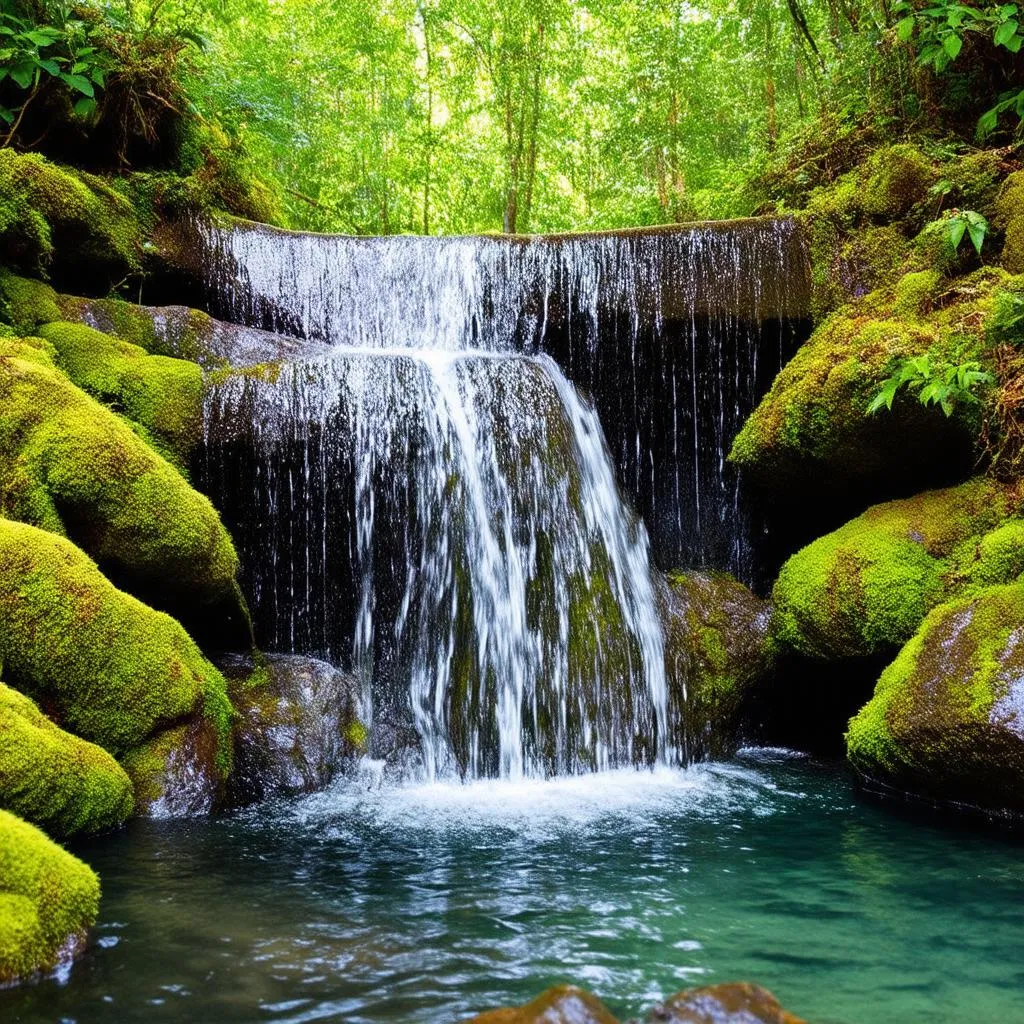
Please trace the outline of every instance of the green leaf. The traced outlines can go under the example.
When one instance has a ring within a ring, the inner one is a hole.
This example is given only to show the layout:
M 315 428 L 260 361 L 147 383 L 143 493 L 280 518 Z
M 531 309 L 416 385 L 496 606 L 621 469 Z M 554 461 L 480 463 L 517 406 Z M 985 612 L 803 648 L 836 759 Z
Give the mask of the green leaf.
M 954 218 L 949 222 L 948 233 L 947 237 L 955 250 L 959 248 L 962 240 L 967 229 L 967 223 L 965 219 L 961 218 Z
M 1012 38 L 1016 35 L 1018 28 L 1018 22 L 1015 20 L 1008 20 L 997 27 L 994 34 L 994 41 L 997 46 L 1006 46 Z
M 978 255 L 981 255 L 982 249 L 988 226 L 987 221 L 980 222 L 968 221 L 967 228 L 971 241 Z
M 955 60 L 961 51 L 963 43 L 962 38 L 952 33 L 945 36 L 942 41 L 942 46 L 950 61 Z
M 13 124 L 15 117 L 14 111 L 13 111 L 6 107 L 0 105 L 0 120 L 2 120 L 9 125 Z
M 76 102 L 73 107 L 74 113 L 82 118 L 86 118 L 92 115 L 97 107 L 97 102 L 95 98 L 85 96 L 81 96 Z
M 916 22 L 914 16 L 908 16 L 899 21 L 896 26 L 897 36 L 900 41 L 906 43 L 912 38 L 914 31 Z
M 80 75 L 63 73 L 59 76 L 69 87 L 81 93 L 87 97 L 93 97 L 95 93 L 93 83 L 86 78 Z
M 31 85 L 36 70 L 34 65 L 20 64 L 9 69 L 9 75 L 21 88 L 26 89 Z

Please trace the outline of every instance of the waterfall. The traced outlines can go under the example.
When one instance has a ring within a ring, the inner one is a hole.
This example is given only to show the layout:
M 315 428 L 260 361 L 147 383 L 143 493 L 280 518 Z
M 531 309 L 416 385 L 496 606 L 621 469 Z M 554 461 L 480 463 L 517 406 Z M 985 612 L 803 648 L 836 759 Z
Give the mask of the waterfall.
M 802 300 L 786 284 L 799 247 L 792 223 L 777 220 L 713 229 L 541 239 L 423 238 L 361 239 L 280 232 L 248 225 L 196 228 L 212 309 L 225 319 L 324 343 L 322 356 L 225 376 L 208 394 L 203 482 L 237 538 L 259 643 L 270 649 L 314 654 L 350 666 L 360 675 L 376 753 L 413 748 L 427 777 L 556 774 L 678 759 L 681 745 L 669 727 L 680 715 L 671 707 L 647 529 L 620 494 L 631 463 L 611 456 L 593 371 L 624 338 L 633 346 L 617 398 L 633 394 L 633 416 L 613 423 L 614 444 L 643 464 L 649 433 L 663 428 L 638 399 L 645 333 L 669 337 L 691 373 L 674 376 L 673 492 L 678 505 L 708 519 L 742 518 L 723 460 L 729 422 L 752 407 L 763 321 L 785 322 Z M 752 394 L 718 391 L 716 466 L 703 466 L 705 325 L 714 324 L 719 363 L 729 346 L 755 367 L 735 365 Z M 587 385 L 593 400 L 584 400 L 570 378 Z M 710 472 L 716 493 L 701 494 Z

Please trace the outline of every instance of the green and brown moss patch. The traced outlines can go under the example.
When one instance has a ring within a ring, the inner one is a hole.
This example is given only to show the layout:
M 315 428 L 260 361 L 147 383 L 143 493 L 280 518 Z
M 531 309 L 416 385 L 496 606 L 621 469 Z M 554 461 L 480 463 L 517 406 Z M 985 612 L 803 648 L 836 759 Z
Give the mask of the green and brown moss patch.
M 60 837 L 102 831 L 120 825 L 131 813 L 133 805 L 132 786 L 128 777 L 111 755 L 102 749 L 62 730 L 45 716 L 31 699 L 0 683 L 0 806 Z

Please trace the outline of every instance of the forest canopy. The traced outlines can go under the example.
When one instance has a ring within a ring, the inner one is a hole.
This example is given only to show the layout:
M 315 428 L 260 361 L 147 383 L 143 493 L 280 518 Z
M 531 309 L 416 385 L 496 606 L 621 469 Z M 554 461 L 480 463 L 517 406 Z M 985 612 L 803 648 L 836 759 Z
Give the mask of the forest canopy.
M 293 227 L 361 233 L 579 230 L 749 214 L 764 206 L 773 167 L 784 166 L 790 179 L 799 180 L 802 150 L 816 137 L 838 144 L 865 130 L 875 135 L 954 126 L 968 145 L 980 134 L 1015 134 L 1024 111 L 1018 8 L 1015 4 L 906 3 L 889 0 L 404 0 L 315 3 L 298 0 L 170 0 L 78 3 L 1 0 L 0 115 L 8 124 L 4 145 L 47 148 L 42 111 L 52 111 L 54 90 L 63 93 L 69 113 L 126 168 L 147 162 L 131 135 L 146 135 L 150 153 L 167 144 L 175 114 L 186 115 L 247 162 L 278 192 L 284 221 Z

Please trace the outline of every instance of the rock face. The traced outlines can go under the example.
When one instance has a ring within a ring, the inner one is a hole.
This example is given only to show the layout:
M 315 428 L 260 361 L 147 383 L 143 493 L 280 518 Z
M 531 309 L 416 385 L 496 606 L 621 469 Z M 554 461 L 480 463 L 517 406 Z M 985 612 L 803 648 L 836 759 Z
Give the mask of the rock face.
M 744 703 L 752 688 L 772 672 L 773 653 L 769 639 L 770 605 L 734 579 L 724 574 L 698 573 L 669 574 L 666 619 L 666 659 L 668 680 L 677 693 L 673 704 L 682 710 L 681 720 L 675 724 L 690 759 L 729 757 L 739 746 Z
M 157 730 L 197 713 L 214 724 L 229 756 L 230 709 L 222 676 L 205 658 L 178 623 L 115 588 L 85 554 L 60 537 L 27 525 L 0 519 L 0 662 L 9 681 L 59 714 L 60 722 L 119 757 L 144 742 Z
M 872 699 L 850 723 L 846 744 L 851 763 L 871 785 L 946 803 L 964 804 L 996 813 L 1024 813 L 1024 583 L 989 588 L 935 608 L 881 677 Z
M 603 1004 L 593 995 L 577 987 L 565 985 L 551 988 L 531 1002 L 519 1008 L 494 1010 L 483 1013 L 473 1018 L 466 1024 L 618 1024 L 617 1020 Z
M 235 578 L 239 562 L 230 539 L 210 501 L 198 493 L 120 417 L 81 391 L 55 365 L 56 352 L 45 340 L 0 339 L 0 503 L 0 513 L 72 539 L 98 561 L 115 580 L 143 598 L 175 614 L 200 635 L 213 622 L 224 645 L 245 643 L 249 637 L 248 621 Z
M 875 506 L 836 531 L 816 541 L 794 555 L 783 568 L 774 587 L 772 632 L 780 647 L 815 659 L 836 659 L 891 654 L 914 634 L 926 614 L 944 599 L 994 584 L 1011 582 L 1024 571 L 1024 520 L 1015 518 L 1022 506 L 1019 488 L 980 478 L 957 487 L 924 493 L 913 498 Z
M 649 1024 L 803 1024 L 800 1019 L 784 1010 L 774 996 L 767 990 L 749 983 L 728 983 L 683 991 L 651 1010 L 647 1018 Z
M 45 972 L 70 959 L 83 944 L 87 930 L 96 920 L 100 893 L 98 879 L 91 869 L 51 841 L 39 830 L 5 811 L 0 810 L 0 987 Z
M 325 662 L 301 656 L 266 655 L 258 666 L 249 657 L 236 656 L 222 662 L 229 681 L 229 691 L 238 716 L 235 729 L 235 769 L 231 779 L 231 801 L 235 804 L 249 803 L 273 796 L 313 792 L 325 788 L 348 762 L 365 748 L 366 731 L 359 720 L 359 688 L 357 679 Z
M 132 786 L 128 777 L 112 756 L 102 749 L 63 731 L 47 718 L 30 699 L 0 683 L 0 806 L 60 837 L 82 832 L 93 833 L 120 825 L 131 813 L 133 806 Z

